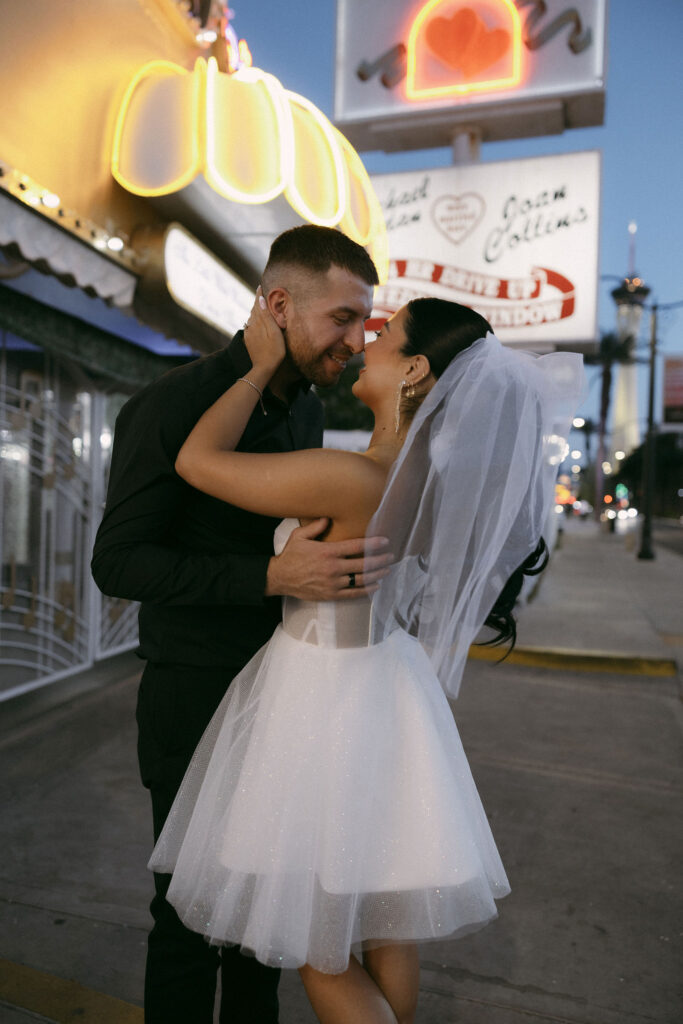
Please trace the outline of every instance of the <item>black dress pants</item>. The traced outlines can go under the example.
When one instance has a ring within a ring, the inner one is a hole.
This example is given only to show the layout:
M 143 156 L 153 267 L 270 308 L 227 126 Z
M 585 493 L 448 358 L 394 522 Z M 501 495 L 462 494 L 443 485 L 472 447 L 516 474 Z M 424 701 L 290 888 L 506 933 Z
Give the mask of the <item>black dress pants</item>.
M 155 922 L 149 936 L 145 983 L 145 1024 L 212 1024 L 218 967 L 221 971 L 220 1024 L 278 1024 L 277 986 L 280 972 L 240 953 L 238 947 L 211 947 L 202 935 L 186 929 L 165 897 L 172 875 L 154 873 L 155 894 L 150 907 Z M 195 748 L 226 690 L 231 678 L 230 670 L 148 664 L 142 675 L 137 706 L 139 764 L 143 783 L 151 792 L 155 842 L 160 833 Z

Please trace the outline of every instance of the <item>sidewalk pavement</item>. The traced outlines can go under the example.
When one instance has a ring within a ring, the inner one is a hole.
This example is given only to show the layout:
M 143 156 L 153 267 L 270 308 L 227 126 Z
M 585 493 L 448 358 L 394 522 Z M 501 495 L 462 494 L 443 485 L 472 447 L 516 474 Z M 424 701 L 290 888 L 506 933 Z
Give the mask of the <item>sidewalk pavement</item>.
M 418 1024 L 673 1024 L 681 1019 L 680 949 L 682 937 L 680 891 L 683 786 L 679 668 L 683 654 L 682 556 L 658 548 L 655 562 L 637 561 L 631 537 L 601 534 L 592 523 L 571 521 L 535 595 L 519 616 L 519 641 L 515 656 L 497 666 L 477 655 L 468 664 L 462 695 L 452 707 L 512 885 L 512 894 L 501 903 L 499 921 L 462 940 L 424 945 Z M 144 867 L 152 844 L 148 799 L 136 776 L 134 709 L 139 662 L 124 654 L 81 675 L 3 705 L 0 738 L 0 772 L 4 811 L 1 823 L 0 916 L 3 937 L 0 966 L 0 1023 L 17 1024 L 31 1021 L 130 1024 L 142 1023 L 142 987 L 151 880 Z M 295 972 L 285 972 L 281 986 L 282 1024 L 315 1024 Z
M 656 548 L 655 560 L 645 561 L 636 558 L 638 535 L 635 527 L 621 534 L 606 533 L 592 520 L 572 519 L 563 523 L 552 557 L 551 567 L 540 577 L 538 592 L 516 615 L 518 622 L 517 644 L 509 660 L 513 663 L 563 669 L 590 669 L 620 673 L 671 676 L 676 675 L 677 665 L 683 666 L 683 558 L 663 548 Z M 498 658 L 496 648 L 471 652 L 475 658 Z

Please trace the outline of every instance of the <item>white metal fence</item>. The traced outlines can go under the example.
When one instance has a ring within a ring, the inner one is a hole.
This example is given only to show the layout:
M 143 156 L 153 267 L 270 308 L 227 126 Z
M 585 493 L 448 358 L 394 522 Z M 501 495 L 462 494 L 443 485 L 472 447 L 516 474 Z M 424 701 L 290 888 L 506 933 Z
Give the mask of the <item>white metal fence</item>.
M 134 646 L 137 641 L 137 606 L 131 603 L 102 597 L 91 578 L 89 566 L 94 536 L 102 513 L 114 419 L 124 396 L 107 396 L 95 389 L 77 373 L 56 365 L 49 355 L 33 348 L 8 346 L 5 334 L 0 353 L 0 570 L 0 700 L 54 681 L 92 664 L 97 660 Z

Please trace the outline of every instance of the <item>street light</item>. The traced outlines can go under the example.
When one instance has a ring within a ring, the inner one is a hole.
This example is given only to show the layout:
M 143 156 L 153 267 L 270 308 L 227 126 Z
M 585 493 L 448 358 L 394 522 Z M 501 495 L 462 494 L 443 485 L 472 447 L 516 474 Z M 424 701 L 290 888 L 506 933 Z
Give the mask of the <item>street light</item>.
M 628 453 L 638 447 L 640 439 L 635 412 L 637 408 L 637 379 L 633 353 L 641 322 L 643 307 L 650 290 L 636 273 L 635 264 L 635 251 L 637 224 L 632 220 L 628 225 L 629 241 L 628 272 L 618 287 L 612 290 L 611 295 L 617 307 L 617 338 L 621 351 L 614 406 L 612 438 L 613 448 Z
M 631 268 L 629 276 L 625 277 L 619 287 L 612 290 L 611 295 L 617 306 L 617 335 L 623 354 L 619 369 L 614 405 L 612 437 L 613 448 L 628 453 L 638 447 L 640 440 L 635 412 L 637 408 L 637 378 L 633 352 L 640 327 L 644 303 L 651 291 Z
M 641 536 L 641 545 L 637 555 L 638 559 L 651 560 L 656 557 L 652 546 L 652 501 L 654 489 L 655 443 L 654 416 L 654 400 L 655 368 L 657 333 L 657 315 L 658 307 L 655 302 L 651 307 L 650 328 L 650 346 L 647 431 L 643 463 L 643 500 L 642 504 L 643 520 Z

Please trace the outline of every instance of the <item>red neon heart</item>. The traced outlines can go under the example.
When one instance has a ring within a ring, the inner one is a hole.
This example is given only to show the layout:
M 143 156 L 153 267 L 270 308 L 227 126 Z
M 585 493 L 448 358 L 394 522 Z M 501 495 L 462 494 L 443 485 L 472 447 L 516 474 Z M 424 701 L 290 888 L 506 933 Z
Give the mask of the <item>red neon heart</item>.
M 426 45 L 437 59 L 451 69 L 461 71 L 466 79 L 471 79 L 494 64 L 508 51 L 511 40 L 510 34 L 507 30 L 500 28 L 489 29 L 474 9 L 467 7 L 460 9 L 449 18 L 437 17 L 428 22 L 425 33 Z

